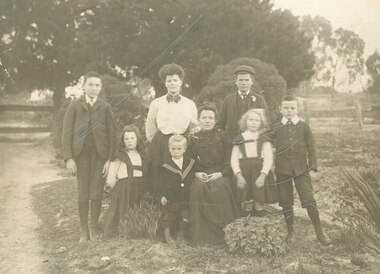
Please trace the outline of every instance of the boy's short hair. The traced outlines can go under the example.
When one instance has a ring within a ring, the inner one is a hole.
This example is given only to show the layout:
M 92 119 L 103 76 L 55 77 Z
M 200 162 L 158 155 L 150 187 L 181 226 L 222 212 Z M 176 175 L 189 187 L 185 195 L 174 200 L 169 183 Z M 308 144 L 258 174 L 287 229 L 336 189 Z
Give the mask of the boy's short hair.
M 187 140 L 184 136 L 177 134 L 172 136 L 171 136 L 168 141 L 168 144 L 169 146 L 173 144 L 174 143 L 183 143 L 185 147 L 186 145 L 187 147 Z
M 182 81 L 185 75 L 185 73 L 182 67 L 174 63 L 170 64 L 167 64 L 162 67 L 159 71 L 159 76 L 162 81 L 165 82 L 168 75 L 178 75 L 178 76 L 181 80 Z
M 266 122 L 264 112 L 266 111 L 263 109 L 250 109 L 245 113 L 243 114 L 239 121 L 239 127 L 242 132 L 246 131 L 247 129 L 247 125 L 246 127 L 247 121 L 247 117 L 248 119 L 249 114 L 253 113 L 257 114 L 260 118 L 261 125 L 260 130 L 262 130 L 266 128 Z
M 88 78 L 100 78 L 98 79 L 102 80 L 102 76 L 98 73 L 94 71 L 91 71 L 87 72 L 84 76 L 84 84 Z
M 210 111 L 214 112 L 215 116 L 215 120 L 218 120 L 219 118 L 219 114 L 217 108 L 215 104 L 210 102 L 204 102 L 198 109 L 198 118 L 199 118 L 202 111 Z
M 299 103 L 298 100 L 295 96 L 291 95 L 285 95 L 281 98 L 280 105 L 281 106 L 283 101 L 296 101 L 298 106 Z

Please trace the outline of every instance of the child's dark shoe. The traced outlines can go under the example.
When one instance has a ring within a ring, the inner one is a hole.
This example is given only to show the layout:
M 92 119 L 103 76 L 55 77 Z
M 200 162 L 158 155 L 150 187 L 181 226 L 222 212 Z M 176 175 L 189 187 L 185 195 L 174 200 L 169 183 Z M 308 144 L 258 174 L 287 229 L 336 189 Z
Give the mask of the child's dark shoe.
M 178 235 L 177 240 L 183 242 L 185 241 L 185 236 L 187 232 L 188 228 L 188 221 L 186 220 L 181 220 L 180 225 L 179 231 Z
M 164 230 L 164 237 L 167 244 L 172 245 L 176 242 L 174 240 L 171 236 L 170 229 L 169 227 L 165 227 Z
M 316 231 L 316 235 L 319 242 L 322 244 L 327 246 L 331 244 L 331 241 L 329 237 L 325 234 L 324 234 L 322 230 L 318 230 L 320 231 Z
M 179 233 L 175 242 L 177 248 L 179 248 L 187 245 L 186 242 L 184 234 L 180 233 Z
M 89 241 L 90 239 L 89 233 L 88 229 L 82 229 L 81 231 L 81 235 L 79 240 L 79 244 L 85 243 Z
M 92 241 L 98 239 L 100 236 L 100 230 L 99 226 L 92 226 L 91 224 L 89 232 L 90 241 L 91 239 Z
M 289 232 L 288 233 L 288 234 L 285 240 L 285 243 L 288 245 L 292 244 L 295 240 L 295 232 L 294 230 Z

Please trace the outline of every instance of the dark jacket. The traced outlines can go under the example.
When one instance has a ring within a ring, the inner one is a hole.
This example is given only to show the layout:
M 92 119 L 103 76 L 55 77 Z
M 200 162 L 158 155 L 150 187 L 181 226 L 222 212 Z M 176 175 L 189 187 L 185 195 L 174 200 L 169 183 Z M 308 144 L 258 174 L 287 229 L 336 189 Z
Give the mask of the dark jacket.
M 275 173 L 293 176 L 294 175 L 300 175 L 308 171 L 309 169 L 317 171 L 317 164 L 315 146 L 313 135 L 309 125 L 303 121 L 299 121 L 296 125 L 284 125 L 280 122 L 276 123 L 272 128 L 271 132 L 273 139 L 274 137 L 276 151 L 275 158 Z
M 231 140 L 240 134 L 238 122 L 243 114 L 250 109 L 255 108 L 260 108 L 265 110 L 268 126 L 270 126 L 270 114 L 266 103 L 264 97 L 252 91 L 246 96 L 249 101 L 248 108 L 243 110 L 238 109 L 238 100 L 242 99 L 236 90 L 234 93 L 226 95 L 222 103 L 220 110 L 220 116 L 215 126 L 216 129 L 223 129 Z
M 75 158 L 81 153 L 87 134 L 92 131 L 94 141 L 96 149 L 101 158 L 106 159 L 114 160 L 116 143 L 116 135 L 115 122 L 113 118 L 111 107 L 109 104 L 98 97 L 92 108 L 91 115 L 91 126 L 90 123 L 90 111 L 84 96 L 72 101 L 68 107 L 64 116 L 62 140 L 63 140 L 63 149 L 64 159 Z
M 190 189 L 191 184 L 194 178 L 195 174 L 196 167 L 195 160 L 190 158 L 184 157 L 183 162 L 183 168 L 181 169 L 176 165 L 172 159 L 169 159 L 166 163 L 162 165 L 160 170 L 159 189 L 159 193 L 160 197 L 165 196 L 169 202 L 184 201 L 188 201 L 189 197 Z

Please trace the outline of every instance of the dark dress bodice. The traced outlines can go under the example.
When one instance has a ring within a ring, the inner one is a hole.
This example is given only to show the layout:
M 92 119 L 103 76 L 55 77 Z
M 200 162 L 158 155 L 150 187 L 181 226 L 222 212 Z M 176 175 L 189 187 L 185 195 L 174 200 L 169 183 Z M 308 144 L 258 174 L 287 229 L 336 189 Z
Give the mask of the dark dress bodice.
M 230 167 L 230 157 L 232 146 L 226 134 L 222 131 L 214 129 L 210 131 L 202 131 L 189 138 L 189 146 L 190 150 L 193 155 L 194 159 L 198 160 L 198 165 L 199 171 L 204 172 L 210 174 L 210 173 L 221 172 L 224 176 L 228 176 L 232 174 L 232 171 Z

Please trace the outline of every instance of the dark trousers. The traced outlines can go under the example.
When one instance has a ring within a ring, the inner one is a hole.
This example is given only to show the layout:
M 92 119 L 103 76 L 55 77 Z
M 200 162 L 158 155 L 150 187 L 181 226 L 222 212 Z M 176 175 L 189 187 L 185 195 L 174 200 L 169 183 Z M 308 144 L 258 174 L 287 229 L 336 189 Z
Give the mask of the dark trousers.
M 311 178 L 308 172 L 301 175 L 297 175 L 293 174 L 293 176 L 282 174 L 276 174 L 277 180 L 277 186 L 279 194 L 279 204 L 281 207 L 288 208 L 294 206 L 294 200 L 293 181 L 294 179 L 294 184 L 301 202 L 303 208 L 310 206 L 315 206 L 316 202 L 314 197 L 312 184 L 311 182 Z
M 162 215 L 159 221 L 162 227 L 170 227 L 175 226 L 179 224 L 181 220 L 185 219 L 185 220 L 189 221 L 190 217 L 188 201 L 178 201 L 176 202 L 169 202 L 166 206 L 162 207 Z
M 83 149 L 79 156 L 75 158 L 75 160 L 77 167 L 77 175 L 78 203 L 88 202 L 90 200 L 102 200 L 103 196 L 103 192 L 105 181 L 103 177 L 102 172 L 106 160 L 100 157 L 97 151 L 95 146 L 84 145 Z

